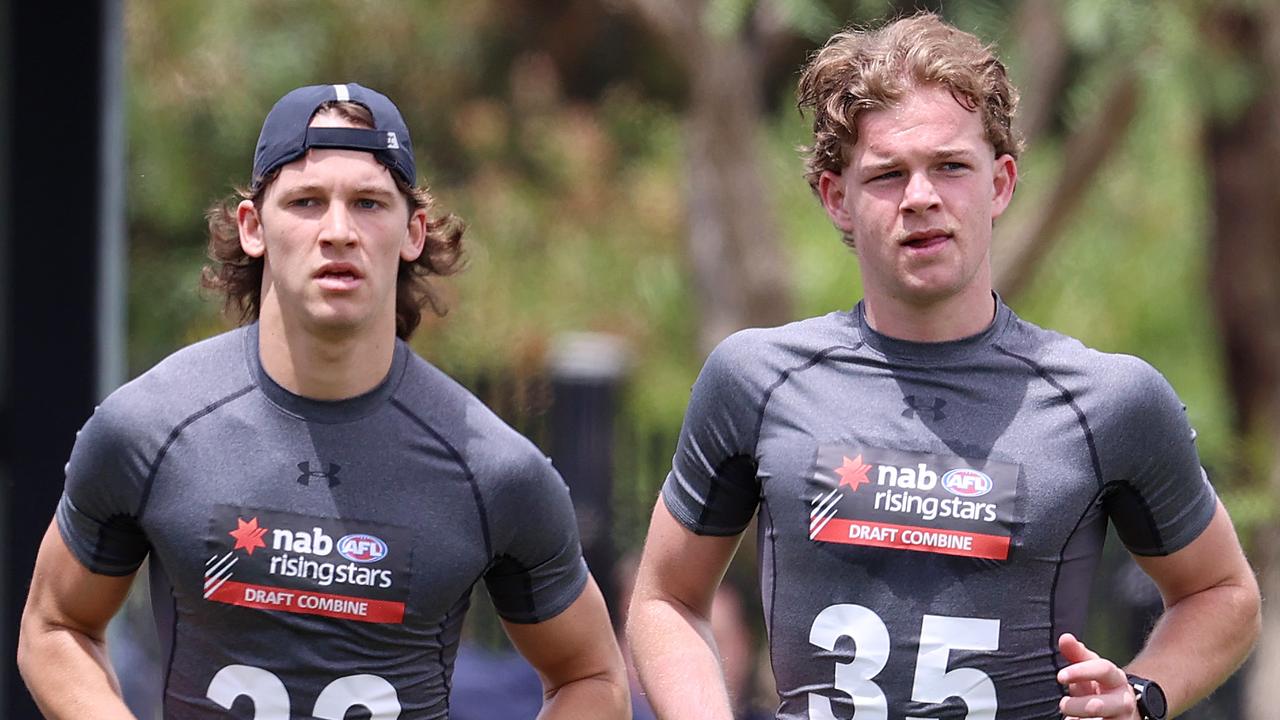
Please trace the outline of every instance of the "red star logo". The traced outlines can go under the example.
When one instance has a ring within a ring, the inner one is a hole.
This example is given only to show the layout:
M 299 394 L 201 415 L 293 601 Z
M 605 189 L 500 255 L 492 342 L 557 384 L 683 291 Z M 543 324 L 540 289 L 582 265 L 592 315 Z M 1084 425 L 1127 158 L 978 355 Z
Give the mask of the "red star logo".
M 861 453 L 852 460 L 845 456 L 841 467 L 834 471 L 841 477 L 837 487 L 848 485 L 855 491 L 863 484 L 871 483 L 867 475 L 871 465 L 863 463 Z
M 237 518 L 238 528 L 227 533 L 236 539 L 236 543 L 232 550 L 243 549 L 251 556 L 256 548 L 261 547 L 265 549 L 266 545 L 262 538 L 268 528 L 258 526 L 258 519 L 255 517 L 246 523 L 242 518 Z

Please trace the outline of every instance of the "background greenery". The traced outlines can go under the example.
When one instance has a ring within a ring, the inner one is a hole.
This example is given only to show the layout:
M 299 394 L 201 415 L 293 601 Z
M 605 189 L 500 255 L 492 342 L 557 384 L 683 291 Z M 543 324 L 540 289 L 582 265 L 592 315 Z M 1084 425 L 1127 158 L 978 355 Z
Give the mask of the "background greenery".
M 685 114 L 692 90 L 687 72 L 628 0 L 550 0 L 543 2 L 415 0 L 133 0 L 127 4 L 130 265 L 129 366 L 135 375 L 178 347 L 226 328 L 217 303 L 196 292 L 204 245 L 203 208 L 247 178 L 260 121 L 280 94 L 303 84 L 357 81 L 388 93 L 401 107 L 413 135 L 420 171 L 444 207 L 468 220 L 470 264 L 465 274 L 440 284 L 452 312 L 426 323 L 413 340 L 419 353 L 458 376 L 528 374 L 540 367 L 557 334 L 575 329 L 608 332 L 624 338 L 634 361 L 624 395 L 624 423 L 662 437 L 674 435 L 704 353 L 698 346 L 699 315 L 687 251 Z M 1208 44 L 1203 20 L 1214 4 L 1192 0 L 1065 0 L 1048 4 L 1063 26 L 1068 67 L 1045 129 L 1020 162 L 1021 180 L 1008 225 L 1030 215 L 1052 189 L 1073 131 L 1107 109 L 1106 87 L 1125 68 L 1136 72 L 1140 97 L 1132 121 L 1095 175 L 1027 287 L 1010 302 L 1022 316 L 1103 350 L 1139 354 L 1161 369 L 1187 403 L 1205 461 L 1246 537 L 1277 520 L 1272 491 L 1231 471 L 1256 449 L 1239 440 L 1220 338 L 1206 289 L 1213 213 L 1204 138 L 1207 124 L 1238 111 L 1256 91 L 1259 69 Z M 851 307 L 860 295 L 856 267 L 804 182 L 796 148 L 808 139 L 792 98 L 798 68 L 815 44 L 847 21 L 867 22 L 913 4 L 850 0 L 775 0 L 787 33 L 770 51 L 760 81 L 763 103 L 757 151 L 778 225 L 796 318 Z M 999 44 L 1017 81 L 1024 82 L 1034 51 L 1017 43 L 1019 3 L 1012 0 L 954 0 L 940 5 L 951 21 Z M 707 0 L 701 17 L 715 36 L 730 37 L 761 4 L 744 0 Z M 618 477 L 620 499 L 650 503 L 666 470 L 651 462 L 634 462 Z M 639 540 L 635 524 L 619 539 L 625 547 Z M 1245 12 L 1262 0 L 1237 0 Z
M 505 371 L 540 363 L 554 335 L 567 330 L 600 330 L 625 337 L 635 360 L 626 409 L 639 422 L 675 428 L 703 356 L 693 341 L 698 318 L 682 249 L 681 78 L 632 18 L 621 11 L 575 11 L 573 2 L 537 3 L 363 0 L 350 2 L 172 0 L 128 3 L 129 100 L 130 370 L 137 374 L 180 345 L 226 328 L 215 301 L 195 291 L 203 256 L 205 207 L 246 179 L 261 118 L 280 94 L 298 85 L 352 79 L 383 90 L 398 101 L 411 127 L 422 173 L 444 207 L 469 222 L 469 269 L 441 285 L 452 311 L 420 330 L 413 344 L 424 356 L 454 372 Z M 1146 101 L 1118 151 L 1095 179 L 1060 243 L 1038 269 L 1033 285 L 1012 303 L 1021 315 L 1104 350 L 1139 354 L 1163 370 L 1187 403 L 1208 465 L 1228 465 L 1233 448 L 1217 340 L 1204 288 L 1207 200 L 1200 144 L 1203 72 L 1194 66 L 1190 3 L 1117 3 L 1077 0 L 1064 4 L 1073 43 L 1104 58 L 1125 54 L 1120 44 L 1141 45 Z M 813 43 L 798 33 L 784 82 L 776 83 L 760 141 L 768 180 L 790 266 L 796 318 L 850 307 L 860 295 L 856 266 L 803 181 L 796 147 L 807 141 L 806 125 L 791 101 L 795 70 Z M 1013 215 L 1035 206 L 1061 159 L 1060 136 L 1050 135 L 1026 152 Z M 998 42 L 1007 35 L 1014 2 L 948 3 L 952 20 Z M 1065 128 L 1091 110 L 1108 69 L 1084 52 L 1058 122 Z M 821 4 L 824 18 L 872 19 L 887 10 L 880 2 Z

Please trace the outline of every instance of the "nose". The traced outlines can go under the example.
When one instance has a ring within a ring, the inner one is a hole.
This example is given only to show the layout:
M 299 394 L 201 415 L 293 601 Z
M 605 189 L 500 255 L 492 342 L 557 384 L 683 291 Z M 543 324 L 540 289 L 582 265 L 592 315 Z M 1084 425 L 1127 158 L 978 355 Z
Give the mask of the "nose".
M 323 244 L 334 245 L 352 245 L 358 240 L 356 230 L 349 209 L 343 202 L 330 202 L 327 207 L 321 225 L 319 239 Z
M 905 212 L 911 212 L 920 213 L 936 207 L 941 204 L 935 186 L 925 172 L 913 172 L 910 176 L 901 203 L 901 209 Z

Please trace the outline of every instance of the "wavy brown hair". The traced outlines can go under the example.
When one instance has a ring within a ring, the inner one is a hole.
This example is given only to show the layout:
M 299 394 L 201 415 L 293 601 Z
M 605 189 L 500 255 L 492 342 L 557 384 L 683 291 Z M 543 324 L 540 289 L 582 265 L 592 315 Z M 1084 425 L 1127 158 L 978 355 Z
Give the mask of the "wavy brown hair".
M 396 335 L 402 339 L 408 339 L 421 322 L 423 308 L 429 306 L 437 316 L 445 315 L 446 308 L 431 287 L 429 278 L 433 276 L 449 276 L 461 270 L 464 264 L 462 245 L 465 224 L 453 214 L 433 215 L 435 202 L 427 187 L 409 185 L 394 171 L 392 176 L 408 203 L 411 213 L 419 208 L 427 211 L 426 234 L 423 251 L 415 261 L 400 261 L 397 277 L 396 298 Z M 212 204 L 205 213 L 209 228 L 208 257 L 210 261 L 202 270 L 201 286 L 224 295 L 224 311 L 242 324 L 256 320 L 260 310 L 264 259 L 247 255 L 241 247 L 237 219 L 237 206 L 244 200 L 250 200 L 261 212 L 263 197 L 276 175 L 274 171 L 254 190 L 246 186 L 236 187 L 231 195 Z M 374 128 L 373 116 L 362 104 L 346 101 L 331 101 L 320 105 L 315 114 L 333 113 L 359 127 Z
M 877 29 L 849 28 L 833 36 L 809 61 L 803 71 L 797 91 L 797 104 L 802 114 L 806 108 L 813 110 L 813 145 L 803 148 L 807 181 L 815 189 L 824 170 L 840 174 L 849 163 L 848 151 L 857 143 L 856 117 L 861 111 L 891 107 L 918 86 L 937 85 L 948 89 L 957 102 L 970 111 L 980 111 L 985 134 L 998 157 L 1007 153 L 1016 159 L 1023 144 L 1012 123 L 1019 96 L 991 45 L 984 45 L 977 37 L 951 26 L 930 12 L 899 19 Z

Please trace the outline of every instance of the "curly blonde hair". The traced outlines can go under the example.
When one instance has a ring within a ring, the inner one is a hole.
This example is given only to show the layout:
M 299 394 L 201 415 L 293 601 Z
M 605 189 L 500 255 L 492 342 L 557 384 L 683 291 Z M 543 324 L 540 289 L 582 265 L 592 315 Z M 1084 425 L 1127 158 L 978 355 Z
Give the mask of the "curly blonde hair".
M 432 290 L 428 280 L 432 276 L 448 276 L 460 271 L 464 264 L 462 244 L 465 224 L 453 214 L 433 215 L 434 199 L 426 187 L 409 185 L 395 173 L 391 173 L 399 190 L 407 198 L 410 211 L 425 209 L 428 213 L 424 250 L 414 262 L 401 261 L 398 269 L 396 295 L 396 334 L 402 339 L 408 339 L 420 323 L 423 309 L 429 306 L 436 315 L 444 315 L 445 307 Z M 274 177 L 274 173 L 260 184 L 256 192 L 247 187 L 237 187 L 231 195 L 212 204 L 205 213 L 209 228 L 208 255 L 211 262 L 202 269 L 201 284 L 204 288 L 224 294 L 224 311 L 243 324 L 257 319 L 260 309 L 264 259 L 246 254 L 241 247 L 236 209 L 242 200 L 251 200 L 261 211 L 261 203 Z M 332 101 L 319 106 L 315 114 L 331 112 L 356 125 L 369 128 L 374 127 L 373 119 L 367 108 L 354 102 Z
M 815 189 L 824 170 L 840 174 L 849 162 L 848 152 L 857 142 L 856 116 L 863 111 L 890 107 L 918 86 L 933 85 L 945 86 L 962 106 L 972 111 L 980 111 L 985 134 L 997 157 L 1008 153 L 1016 159 L 1024 144 L 1012 124 L 1019 97 L 994 49 L 971 34 L 956 29 L 930 12 L 899 19 L 877 29 L 849 28 L 833 36 L 809 61 L 803 71 L 797 91 L 797 104 L 802 114 L 806 108 L 813 110 L 813 145 L 803 148 L 808 183 Z

